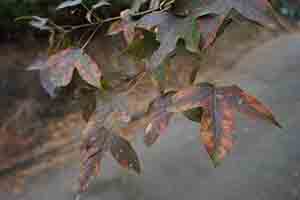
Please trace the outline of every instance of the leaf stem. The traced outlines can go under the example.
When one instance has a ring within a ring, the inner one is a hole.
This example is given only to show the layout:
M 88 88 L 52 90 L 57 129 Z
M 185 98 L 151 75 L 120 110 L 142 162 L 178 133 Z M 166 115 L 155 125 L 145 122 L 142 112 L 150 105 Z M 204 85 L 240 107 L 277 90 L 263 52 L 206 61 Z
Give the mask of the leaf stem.
M 102 25 L 104 23 L 102 23 L 98 24 L 98 25 L 94 30 L 93 32 L 82 47 L 81 46 L 81 51 L 85 51 L 84 50 L 93 38 L 98 30 Z
M 68 28 L 71 29 L 65 32 L 70 32 L 78 29 L 85 28 L 93 26 L 97 26 L 97 25 L 114 21 L 122 19 L 122 17 L 120 16 L 118 16 L 109 18 L 93 23 L 90 23 L 78 25 L 73 26 L 71 25 L 60 26 L 64 28 Z M 132 14 L 133 17 L 136 17 L 148 14 L 153 12 L 161 10 L 158 8 L 154 8 L 156 9 L 150 9 L 145 11 L 139 12 Z M 167 10 L 165 9 L 160 11 L 162 11 L 162 12 Z
M 93 32 L 85 43 L 82 47 L 81 50 L 83 51 L 93 38 L 96 33 L 103 24 L 106 23 L 122 19 L 122 17 L 120 16 L 115 16 L 117 17 L 113 17 L 102 20 L 98 22 L 94 23 L 85 24 L 76 26 L 71 26 L 71 30 L 70 31 L 76 30 L 76 29 L 88 27 L 92 26 L 97 25 L 97 26 Z M 144 11 L 133 14 L 132 16 L 139 16 L 148 14 L 159 10 L 159 8 L 154 8 L 156 9 L 151 9 Z M 162 12 L 164 11 L 163 9 Z
M 101 20 L 98 15 L 93 12 L 93 10 L 89 9 L 82 1 L 81 4 L 87 11 L 88 12 L 90 12 L 96 19 L 98 23 L 100 20 Z

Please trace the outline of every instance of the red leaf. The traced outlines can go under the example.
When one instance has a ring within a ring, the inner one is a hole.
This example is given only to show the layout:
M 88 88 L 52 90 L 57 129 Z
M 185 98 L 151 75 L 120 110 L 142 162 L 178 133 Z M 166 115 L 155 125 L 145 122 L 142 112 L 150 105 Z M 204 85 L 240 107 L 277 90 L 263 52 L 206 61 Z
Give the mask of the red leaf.
M 234 110 L 238 111 L 254 118 L 262 119 L 268 121 L 277 126 L 281 127 L 270 110 L 254 97 L 246 93 L 237 86 L 217 87 L 208 83 L 203 83 L 178 91 L 172 98 L 172 102 L 167 106 L 166 110 L 169 112 L 181 112 L 195 108 L 201 107 L 205 110 L 201 121 L 201 128 L 200 135 L 207 151 L 211 158 L 215 166 L 219 164 L 221 160 L 223 160 L 226 155 L 231 149 L 233 145 L 233 139 L 232 135 L 234 128 L 235 117 Z

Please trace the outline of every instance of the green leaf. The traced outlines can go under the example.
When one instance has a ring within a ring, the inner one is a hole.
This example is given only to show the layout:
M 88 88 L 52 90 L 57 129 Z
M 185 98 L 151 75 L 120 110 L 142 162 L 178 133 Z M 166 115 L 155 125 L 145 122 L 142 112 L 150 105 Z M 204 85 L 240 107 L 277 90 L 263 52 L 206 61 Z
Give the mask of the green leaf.
M 203 110 L 203 108 L 199 107 L 198 108 L 194 108 L 183 112 L 183 115 L 188 119 L 195 122 L 200 123 L 202 118 Z
M 200 40 L 200 32 L 198 31 L 197 24 L 194 17 L 188 17 L 184 18 L 175 16 L 169 13 L 154 12 L 141 18 L 137 24 L 137 27 L 143 28 L 151 31 L 154 27 L 157 31 L 157 39 L 160 43 L 159 48 L 155 51 L 150 59 L 149 66 L 150 69 L 154 69 L 158 67 L 168 57 L 172 55 L 176 48 L 178 40 L 182 38 L 185 42 L 186 49 L 195 53 L 199 51 L 198 47 Z
M 124 53 L 138 60 L 149 58 L 153 53 L 159 46 L 159 42 L 156 40 L 155 35 L 153 32 L 146 31 L 140 30 L 142 33 L 142 37 L 139 37 L 132 41 L 124 51 Z

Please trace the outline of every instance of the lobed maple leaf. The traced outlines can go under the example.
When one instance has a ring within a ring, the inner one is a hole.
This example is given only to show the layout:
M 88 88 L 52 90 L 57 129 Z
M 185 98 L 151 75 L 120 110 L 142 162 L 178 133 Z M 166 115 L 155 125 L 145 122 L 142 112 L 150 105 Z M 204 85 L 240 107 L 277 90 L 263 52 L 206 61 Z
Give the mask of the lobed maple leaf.
M 148 113 L 149 121 L 148 119 L 149 124 L 146 130 L 145 142 L 148 146 L 154 143 L 159 135 L 165 130 L 172 115 L 172 113 L 179 113 L 184 112 L 184 115 L 190 119 L 201 123 L 200 135 L 207 151 L 214 165 L 217 166 L 220 162 L 232 148 L 233 144 L 233 134 L 235 119 L 235 111 L 242 113 L 251 118 L 265 120 L 279 127 L 282 127 L 275 118 L 270 109 L 265 106 L 254 97 L 245 92 L 236 85 L 223 87 L 216 87 L 215 85 L 208 83 L 200 83 L 200 84 L 179 90 L 175 93 L 169 93 L 155 99 L 150 107 L 152 112 Z M 195 117 L 199 117 L 199 119 L 195 119 Z
M 55 89 L 59 87 L 63 87 L 68 85 L 71 81 L 75 68 L 78 71 L 81 78 L 91 85 L 95 87 L 100 87 L 100 81 L 102 74 L 96 62 L 91 59 L 90 56 L 80 50 L 82 49 L 72 48 L 68 48 L 61 51 L 51 56 L 46 60 L 38 61 L 28 68 L 30 70 L 40 70 L 40 78 L 43 86 L 50 96 L 55 96 Z
M 101 108 L 98 108 L 87 124 L 82 134 L 83 138 L 81 147 L 81 151 L 80 155 L 81 159 L 81 171 L 79 179 L 79 193 L 84 192 L 87 188 L 90 181 L 92 177 L 100 175 L 100 169 L 101 161 L 106 152 L 110 152 L 113 158 L 118 162 L 120 166 L 127 169 L 132 170 L 139 174 L 141 171 L 141 169 L 137 154 L 129 142 L 120 136 L 118 132 L 121 123 L 128 122 L 128 117 L 125 113 L 119 112 L 115 112 L 111 111 L 111 107 L 108 107 L 102 104 Z
M 198 19 L 200 31 L 202 33 L 204 33 L 204 37 L 206 37 L 205 41 L 202 47 L 204 49 L 208 48 L 213 42 L 216 38 L 218 32 L 220 28 L 224 23 L 224 22 L 230 15 L 233 10 L 238 12 L 239 14 L 247 19 L 264 26 L 274 29 L 278 27 L 278 24 L 275 18 L 269 13 L 272 13 L 272 7 L 268 0 L 250 0 L 252 1 L 246 0 L 215 0 L 211 2 L 204 1 L 203 5 L 195 10 L 194 9 L 194 14 L 199 17 Z M 208 18 L 203 18 L 203 16 L 212 16 Z
M 275 19 L 270 15 L 268 14 L 268 10 L 272 9 L 272 7 L 268 0 L 250 0 L 252 1 L 246 0 L 216 0 L 209 3 L 208 4 L 208 5 L 198 9 L 197 14 L 199 16 L 201 16 L 209 14 L 215 14 L 221 16 L 227 16 L 230 14 L 231 10 L 235 10 L 239 13 L 246 18 L 264 26 L 268 27 L 273 28 L 277 27 L 277 23 Z
M 200 39 L 200 33 L 198 32 L 197 21 L 193 16 L 184 18 L 176 16 L 170 13 L 166 12 L 154 12 L 145 16 L 140 19 L 136 26 L 151 31 L 154 27 L 157 32 L 157 39 L 160 43 L 159 47 L 153 54 L 150 59 L 149 65 L 150 69 L 154 69 L 161 65 L 165 59 L 173 53 L 176 47 L 177 43 L 179 39 L 184 39 L 187 50 L 194 52 L 198 52 L 198 47 Z

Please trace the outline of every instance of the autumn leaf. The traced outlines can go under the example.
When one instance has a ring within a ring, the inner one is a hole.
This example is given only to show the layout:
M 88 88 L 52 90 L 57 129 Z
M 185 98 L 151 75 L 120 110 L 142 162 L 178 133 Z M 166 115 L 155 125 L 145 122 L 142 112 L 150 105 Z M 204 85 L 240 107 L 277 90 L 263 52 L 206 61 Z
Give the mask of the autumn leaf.
M 199 30 L 201 33 L 201 37 L 200 48 L 203 50 L 208 48 L 216 39 L 218 33 L 226 18 L 223 16 L 210 15 L 206 15 L 198 18 L 197 21 Z
M 132 15 L 132 11 L 128 9 L 123 11 L 120 13 L 121 19 L 116 21 L 111 24 L 109 29 L 107 33 L 107 35 L 115 35 L 121 33 L 123 33 L 125 39 L 128 44 L 130 44 L 134 39 L 136 34 L 135 33 L 136 21 L 132 20 L 131 15 Z
M 81 78 L 91 85 L 95 87 L 100 87 L 100 79 L 102 75 L 100 70 L 97 64 L 90 57 L 90 56 L 83 52 L 79 49 L 73 48 L 68 48 L 61 51 L 49 57 L 48 59 L 39 61 L 30 66 L 27 70 L 40 70 L 41 74 L 40 78 L 41 78 L 42 85 L 49 95 L 53 96 L 55 88 L 67 86 L 71 82 L 73 74 L 76 68 Z
M 92 177 L 100 175 L 101 169 L 101 161 L 104 155 L 109 151 L 113 157 L 118 163 L 122 167 L 135 172 L 139 174 L 141 171 L 141 169 L 137 154 L 129 142 L 120 136 L 116 131 L 118 129 L 115 127 L 120 125 L 118 124 L 128 120 L 123 113 L 117 113 L 112 111 L 104 105 L 105 106 L 97 110 L 90 119 L 88 123 L 82 133 L 82 137 L 81 152 L 80 156 L 81 158 L 81 167 L 79 181 L 79 192 L 85 192 Z
M 110 151 L 112 155 L 119 164 L 121 166 L 124 168 L 133 170 L 134 171 L 138 174 L 142 173 L 141 172 L 141 169 L 138 158 L 137 154 L 129 142 L 121 137 L 121 136 L 114 135 L 111 142 Z
M 170 91 L 158 97 L 151 102 L 148 109 L 147 113 L 150 115 L 155 115 L 147 126 L 145 133 L 144 142 L 147 146 L 150 146 L 155 143 L 155 142 L 159 136 L 165 133 L 170 120 L 173 114 L 174 113 L 167 112 L 166 110 L 167 106 L 171 103 L 171 98 L 175 92 L 171 91 Z
M 265 106 L 254 97 L 246 93 L 241 89 L 238 86 L 216 87 L 212 84 L 207 83 L 203 83 L 178 91 L 172 98 L 172 103 L 166 108 L 167 112 L 182 112 L 200 107 L 202 107 L 204 111 L 202 115 L 200 135 L 208 153 L 216 167 L 220 162 L 232 148 L 233 144 L 233 138 L 232 134 L 234 129 L 235 119 L 234 111 L 240 112 L 252 118 L 265 120 L 279 127 L 281 127 L 277 120 L 275 118 L 270 109 Z
M 214 42 L 219 31 L 226 19 L 231 18 L 231 14 L 233 10 L 238 12 L 239 14 L 247 19 L 257 23 L 261 25 L 266 26 L 273 29 L 278 27 L 276 19 L 271 15 L 272 7 L 268 0 L 216 0 L 212 1 L 206 0 L 190 0 L 192 1 L 177 0 L 174 7 L 173 12 L 176 15 L 186 16 L 191 15 L 198 17 L 197 19 L 199 27 L 199 31 L 201 32 L 201 49 L 206 49 Z
M 216 0 L 214 1 L 209 3 L 205 6 L 198 9 L 197 14 L 199 16 L 203 16 L 209 14 L 215 14 L 225 18 L 230 14 L 231 10 L 235 10 L 243 16 L 248 19 L 264 26 L 265 26 L 272 28 L 276 28 L 277 27 L 277 23 L 276 21 L 268 12 L 272 7 L 268 0 L 250 0 L 252 1 L 246 0 Z
M 177 43 L 179 39 L 183 39 L 185 42 L 186 49 L 192 52 L 198 52 L 199 48 L 198 47 L 200 39 L 200 34 L 198 30 L 196 18 L 192 17 L 185 17 L 187 18 L 178 17 L 170 13 L 164 12 L 155 12 L 142 17 L 139 21 L 136 26 L 150 31 L 154 29 L 157 33 L 157 39 L 160 43 L 160 47 L 154 52 L 150 59 L 149 64 L 149 69 L 154 69 L 158 67 L 166 58 L 174 53 Z

